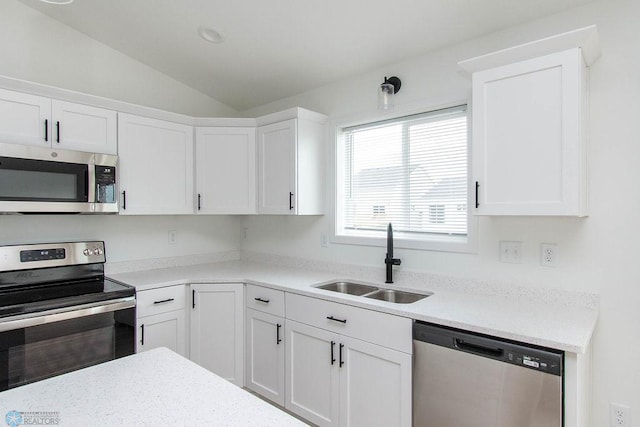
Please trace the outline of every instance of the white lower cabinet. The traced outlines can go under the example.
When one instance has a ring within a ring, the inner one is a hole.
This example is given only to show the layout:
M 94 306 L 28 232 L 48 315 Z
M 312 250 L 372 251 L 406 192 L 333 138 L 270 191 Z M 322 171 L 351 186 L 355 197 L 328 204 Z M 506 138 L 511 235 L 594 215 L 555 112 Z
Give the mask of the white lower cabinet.
M 191 345 L 190 352 L 191 360 L 218 375 L 241 387 L 244 385 L 244 284 L 192 284 L 190 288 L 192 293 L 191 310 Z
M 287 311 L 285 342 L 286 341 L 285 405 L 287 409 L 320 426 L 394 426 L 411 427 L 412 370 L 411 341 L 411 320 L 355 307 L 287 293 L 286 305 Z M 388 348 L 387 342 L 393 342 L 396 348 Z
M 142 318 L 138 319 L 138 329 L 139 337 L 136 348 L 136 352 L 140 352 L 153 349 L 159 347 L 166 347 L 185 357 L 188 357 L 185 338 L 185 315 L 184 310 L 178 310 Z
M 412 382 L 412 355 L 348 337 L 340 337 L 340 345 L 344 345 L 341 359 L 343 363 L 340 372 L 340 398 L 339 402 L 340 412 L 340 425 L 353 427 L 358 426 L 411 426 Z
M 185 309 L 185 293 L 186 289 L 185 285 L 180 285 L 141 291 L 137 292 L 137 334 L 136 353 L 160 347 L 166 347 L 188 358 L 187 335 L 187 327 Z
M 293 321 L 287 319 L 286 328 L 286 382 L 285 387 L 286 393 L 285 408 L 320 426 L 337 426 L 339 414 L 339 395 L 340 391 L 339 382 L 337 335 L 330 332 Z
M 283 407 L 285 402 L 284 389 L 285 350 L 284 339 L 284 318 L 247 308 L 246 319 L 246 387 L 277 404 Z

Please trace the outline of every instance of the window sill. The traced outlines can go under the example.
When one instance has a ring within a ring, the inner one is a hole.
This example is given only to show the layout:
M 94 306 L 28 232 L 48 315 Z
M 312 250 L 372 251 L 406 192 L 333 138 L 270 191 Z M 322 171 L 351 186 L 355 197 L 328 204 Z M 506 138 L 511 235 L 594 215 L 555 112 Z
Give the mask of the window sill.
M 434 251 L 465 253 L 478 253 L 477 244 L 474 239 L 469 236 L 461 237 L 456 237 L 446 236 L 439 239 L 432 236 L 427 239 L 406 238 L 394 233 L 394 248 Z M 360 235 L 338 234 L 331 237 L 331 242 L 335 244 L 340 244 L 362 246 L 386 247 L 386 237 L 374 236 L 369 237 Z

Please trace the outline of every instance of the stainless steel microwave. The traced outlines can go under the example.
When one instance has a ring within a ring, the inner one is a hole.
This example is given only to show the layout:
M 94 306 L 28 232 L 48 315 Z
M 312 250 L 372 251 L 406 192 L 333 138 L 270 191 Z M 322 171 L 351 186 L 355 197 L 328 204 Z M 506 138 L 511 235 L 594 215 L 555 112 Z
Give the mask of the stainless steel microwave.
M 0 213 L 118 213 L 118 207 L 116 171 L 118 160 L 117 156 L 95 153 L 53 149 L 15 144 L 0 143 Z

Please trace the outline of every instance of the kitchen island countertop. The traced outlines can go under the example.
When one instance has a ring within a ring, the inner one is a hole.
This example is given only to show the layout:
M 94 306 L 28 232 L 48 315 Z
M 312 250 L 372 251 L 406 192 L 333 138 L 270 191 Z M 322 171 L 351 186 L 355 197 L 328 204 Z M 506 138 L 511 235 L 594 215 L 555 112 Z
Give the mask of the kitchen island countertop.
M 166 348 L 158 348 L 149 351 L 118 359 L 5 391 L 0 393 L 0 413 L 11 426 L 9 416 L 23 417 L 23 422 L 15 425 L 27 424 L 28 416 L 57 421 L 52 424 L 63 426 L 112 426 L 116 425 L 153 426 L 302 426 L 306 424 Z

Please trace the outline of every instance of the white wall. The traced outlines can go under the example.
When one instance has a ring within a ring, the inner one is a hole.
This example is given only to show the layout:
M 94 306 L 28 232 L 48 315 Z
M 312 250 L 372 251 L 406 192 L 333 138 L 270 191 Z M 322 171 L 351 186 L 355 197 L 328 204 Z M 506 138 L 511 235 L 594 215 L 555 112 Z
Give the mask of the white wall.
M 239 250 L 241 217 L 220 216 L 136 216 L 98 215 L 3 215 L 0 218 L 0 245 L 9 244 L 56 242 L 83 240 L 105 240 L 107 261 L 114 262 L 214 253 Z M 169 230 L 176 230 L 176 244 L 169 244 L 168 235 Z
M 637 248 L 640 237 L 637 215 L 640 210 L 640 142 L 640 102 L 640 53 L 637 43 L 640 38 L 640 2 L 612 0 L 597 2 L 560 14 L 423 56 L 412 61 L 397 64 L 245 112 L 249 117 L 293 106 L 301 106 L 330 115 L 332 122 L 347 117 L 376 117 L 376 89 L 385 76 L 398 75 L 403 84 L 396 103 L 398 110 L 419 104 L 437 106 L 468 98 L 471 82 L 460 74 L 456 62 L 512 45 L 592 24 L 598 24 L 603 55 L 591 68 L 590 143 L 590 216 L 584 219 L 568 218 L 480 218 L 479 223 L 479 249 L 477 254 L 441 253 L 399 249 L 396 253 L 402 260 L 402 269 L 478 278 L 506 280 L 530 286 L 595 291 L 601 294 L 601 313 L 594 340 L 593 426 L 608 426 L 608 403 L 612 401 L 630 405 L 640 418 L 640 369 L 636 361 L 640 353 L 640 252 Z M 332 244 L 327 248 L 320 247 L 320 232 L 330 232 L 330 217 L 299 218 L 279 217 L 247 217 L 243 226 L 247 228 L 247 239 L 242 243 L 244 249 L 383 267 L 384 248 L 364 247 Z M 519 265 L 498 263 L 498 243 L 501 239 L 523 241 L 523 263 Z M 556 269 L 539 266 L 540 242 L 558 243 L 559 247 L 559 265 Z M 327 200 L 334 196 L 329 190 Z M 327 145 L 335 142 L 328 137 Z
M 85 93 L 194 116 L 236 116 L 235 110 L 113 49 L 14 0 L 1 0 L 0 5 L 0 51 L 2 55 L 0 62 L 0 75 L 6 76 Z

